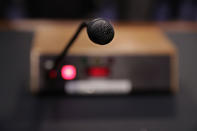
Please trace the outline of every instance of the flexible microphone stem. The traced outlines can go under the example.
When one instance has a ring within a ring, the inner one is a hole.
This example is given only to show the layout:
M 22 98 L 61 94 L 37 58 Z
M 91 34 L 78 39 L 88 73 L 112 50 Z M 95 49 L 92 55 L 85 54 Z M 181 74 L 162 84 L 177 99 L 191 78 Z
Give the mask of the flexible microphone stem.
M 62 58 L 66 57 L 68 52 L 70 48 L 73 44 L 73 43 L 76 39 L 83 28 L 87 26 L 87 22 L 82 22 L 84 23 L 81 23 L 76 32 L 73 36 L 71 40 L 70 38 L 70 40 L 63 51 L 62 52 L 56 59 L 54 63 L 54 65 L 52 69 L 53 70 L 54 70 L 58 69 L 62 61 L 63 60 L 65 60 Z

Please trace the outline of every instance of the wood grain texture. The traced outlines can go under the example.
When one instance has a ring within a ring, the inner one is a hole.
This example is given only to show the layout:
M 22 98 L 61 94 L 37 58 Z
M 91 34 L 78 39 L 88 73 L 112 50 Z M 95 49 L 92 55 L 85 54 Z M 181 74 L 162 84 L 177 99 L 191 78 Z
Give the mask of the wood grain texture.
M 82 31 L 79 37 L 71 48 L 70 52 L 69 53 L 73 55 L 117 55 L 148 54 L 170 54 L 175 52 L 175 49 L 171 43 L 165 36 L 159 28 L 155 26 L 133 26 L 115 25 L 115 36 L 113 41 L 109 44 L 102 46 L 95 44 L 91 41 L 90 41 L 88 37 L 85 29 Z M 70 24 L 71 25 L 63 26 L 59 25 L 49 26 L 43 26 L 37 29 L 35 34 L 34 45 L 33 49 L 38 50 L 43 53 L 52 53 L 57 54 L 61 52 L 63 50 L 67 43 L 74 33 L 77 27 L 73 24 L 74 25 Z

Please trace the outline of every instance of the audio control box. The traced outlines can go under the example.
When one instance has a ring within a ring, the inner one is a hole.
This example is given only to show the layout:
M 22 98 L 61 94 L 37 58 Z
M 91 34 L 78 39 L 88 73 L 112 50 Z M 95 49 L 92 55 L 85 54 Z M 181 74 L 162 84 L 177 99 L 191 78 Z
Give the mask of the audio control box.
M 177 51 L 173 44 L 165 35 L 159 27 L 150 25 L 115 24 L 115 36 L 111 43 L 102 46 L 92 43 L 89 39 L 86 33 L 83 30 L 79 37 L 69 51 L 68 55 L 62 62 L 60 67 L 55 71 L 48 72 L 50 68 L 54 65 L 54 60 L 66 46 L 65 43 L 71 38 L 74 33 L 76 28 L 75 24 L 69 23 L 61 25 L 55 24 L 43 26 L 36 29 L 33 44 L 31 51 L 30 66 L 30 89 L 35 94 L 53 94 L 76 95 L 129 95 L 133 93 L 166 92 L 176 92 L 178 88 L 178 76 Z

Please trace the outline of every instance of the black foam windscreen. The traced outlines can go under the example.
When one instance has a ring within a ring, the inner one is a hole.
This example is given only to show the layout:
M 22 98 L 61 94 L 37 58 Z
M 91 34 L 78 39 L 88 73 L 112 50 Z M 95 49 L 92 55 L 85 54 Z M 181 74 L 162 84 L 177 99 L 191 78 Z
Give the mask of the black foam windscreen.
M 101 18 L 98 18 L 93 20 L 89 22 L 88 21 L 87 28 L 87 32 L 90 39 L 94 42 L 98 44 L 103 45 L 107 44 L 112 41 L 112 40 L 114 36 L 114 30 L 112 25 L 107 21 Z

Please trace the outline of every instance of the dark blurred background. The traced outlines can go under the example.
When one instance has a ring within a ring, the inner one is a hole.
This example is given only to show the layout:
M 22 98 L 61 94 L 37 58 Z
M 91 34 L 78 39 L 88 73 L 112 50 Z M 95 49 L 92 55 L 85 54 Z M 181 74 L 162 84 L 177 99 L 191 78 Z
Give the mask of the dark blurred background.
M 197 21 L 197 13 L 195 13 L 197 10 L 197 0 L 68 0 L 11 0 L 0 0 L 0 19 L 21 19 L 19 18 L 31 19 L 37 18 L 44 19 L 77 19 L 97 17 L 101 17 L 118 20 L 133 20 L 154 21 L 161 21 L 178 20 L 182 20 Z

